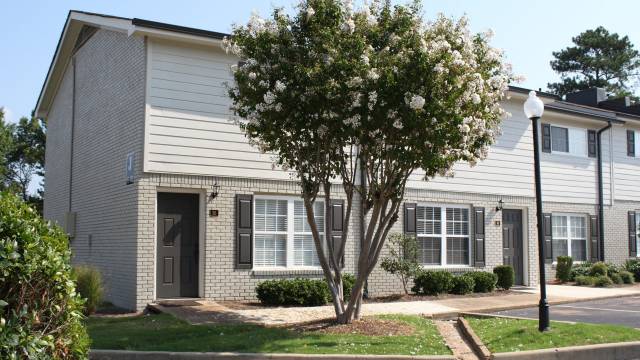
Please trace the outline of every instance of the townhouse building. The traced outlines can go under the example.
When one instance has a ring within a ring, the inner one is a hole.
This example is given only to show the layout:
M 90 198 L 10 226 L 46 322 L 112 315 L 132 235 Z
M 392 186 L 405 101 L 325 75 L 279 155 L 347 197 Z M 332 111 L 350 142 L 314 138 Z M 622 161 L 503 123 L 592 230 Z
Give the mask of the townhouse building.
M 106 281 L 108 300 L 121 307 L 138 310 L 160 298 L 253 299 L 255 284 L 266 279 L 289 277 L 322 277 L 296 183 L 287 172 L 272 168 L 270 157 L 254 149 L 232 121 L 224 83 L 232 80 L 230 66 L 240 60 L 224 53 L 219 45 L 225 34 L 150 21 L 73 11 L 69 14 L 37 104 L 36 115 L 48 119 L 44 216 L 67 229 L 75 261 L 99 267 Z M 636 256 L 640 215 L 640 110 L 626 99 L 609 100 L 601 90 L 595 89 L 571 95 L 564 100 L 550 94 L 539 93 L 547 108 L 541 121 L 541 159 L 547 269 L 551 276 L 555 257 L 570 254 L 575 261 L 606 261 L 619 263 Z M 533 171 L 533 146 L 531 122 L 521 110 L 529 90 L 513 87 L 502 106 L 513 115 L 502 123 L 502 133 L 485 161 L 472 168 L 465 164 L 455 165 L 455 177 L 423 181 L 419 170 L 412 176 L 407 187 L 402 213 L 393 231 L 413 234 L 418 238 L 420 262 L 426 267 L 456 272 L 492 269 L 499 264 L 513 265 L 518 284 L 534 286 L 538 283 L 538 260 Z M 363 211 L 356 207 L 351 218 L 345 256 L 345 271 L 355 273 Z M 401 292 L 400 282 L 377 267 L 366 284 L 369 297 Z M 342 231 L 340 188 L 334 189 L 333 210 L 333 233 Z

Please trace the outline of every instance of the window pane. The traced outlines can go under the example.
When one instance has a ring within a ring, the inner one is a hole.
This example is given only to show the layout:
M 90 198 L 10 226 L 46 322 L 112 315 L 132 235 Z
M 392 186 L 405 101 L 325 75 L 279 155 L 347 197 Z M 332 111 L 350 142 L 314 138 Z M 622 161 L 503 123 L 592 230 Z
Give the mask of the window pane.
M 565 216 L 553 216 L 552 219 L 552 236 L 554 239 L 559 238 L 567 238 L 568 236 L 567 225 L 567 217 Z
M 255 204 L 254 216 L 255 222 L 255 231 L 274 232 L 283 232 L 287 231 L 287 200 L 263 199 L 256 199 Z
M 311 229 L 307 219 L 306 209 L 303 201 L 297 201 L 297 199 L 294 203 L 294 232 L 311 232 Z M 324 203 L 321 201 L 316 201 L 313 206 L 314 206 L 314 212 L 316 224 L 320 233 L 324 233 Z
M 417 233 L 427 235 L 441 234 L 441 208 L 437 207 L 428 207 L 418 206 L 416 215 L 417 217 Z
M 586 240 L 577 240 L 573 239 L 572 241 L 571 239 L 571 255 L 573 260 L 576 261 L 585 261 L 587 260 L 586 247 Z
M 573 239 L 586 239 L 586 218 L 581 216 L 571 216 L 570 220 L 571 222 L 571 228 L 570 237 Z
M 566 128 L 551 126 L 551 130 L 552 150 L 560 152 L 569 152 L 568 129 Z
M 308 234 L 304 235 L 300 234 L 294 235 L 294 264 L 297 266 L 320 266 L 312 235 Z
M 277 235 L 275 234 L 255 234 L 255 266 L 286 266 L 286 235 L 282 234 Z
M 565 239 L 556 239 L 554 238 L 552 242 L 552 256 L 554 260 L 559 256 L 567 256 L 568 254 L 568 247 L 567 240 Z
M 468 249 L 469 245 L 469 237 L 447 237 L 447 264 L 454 265 L 468 265 L 469 263 Z
M 446 223 L 447 231 L 447 235 L 469 235 L 469 210 L 461 208 L 447 208 L 446 211 L 447 222 Z
M 418 260 L 421 264 L 428 265 L 441 265 L 441 238 L 437 237 L 418 237 L 417 241 L 418 243 Z

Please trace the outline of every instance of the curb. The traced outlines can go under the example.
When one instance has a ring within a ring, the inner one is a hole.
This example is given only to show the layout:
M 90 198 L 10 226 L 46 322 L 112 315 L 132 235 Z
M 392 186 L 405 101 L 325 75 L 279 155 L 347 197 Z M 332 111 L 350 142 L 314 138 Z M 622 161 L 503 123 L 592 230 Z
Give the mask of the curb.
M 276 354 L 248 353 L 222 352 L 180 352 L 146 351 L 110 350 L 91 350 L 89 358 L 93 360 L 203 360 L 205 359 L 210 360 L 340 360 L 344 359 L 349 360 L 455 360 L 455 356 L 447 355 L 421 356 L 397 355 L 357 355 L 335 354 Z
M 483 343 L 481 339 L 477 336 L 467 321 L 462 317 L 457 318 L 457 323 L 462 334 L 466 339 L 474 352 L 479 358 L 483 360 L 487 360 L 491 359 L 491 353 L 488 349 Z
M 517 316 L 501 315 L 486 313 L 463 312 L 465 313 L 460 313 L 460 317 L 464 317 L 487 318 L 499 318 L 519 320 L 538 320 L 535 318 L 521 317 Z M 572 321 L 556 320 L 551 320 L 554 322 L 570 324 L 576 324 L 577 322 Z
M 494 353 L 490 359 L 539 360 L 567 360 L 571 359 L 592 360 L 613 360 L 636 359 L 640 358 L 640 342 L 628 342 L 624 343 L 614 343 L 593 345 L 568 347 L 527 351 L 503 353 Z

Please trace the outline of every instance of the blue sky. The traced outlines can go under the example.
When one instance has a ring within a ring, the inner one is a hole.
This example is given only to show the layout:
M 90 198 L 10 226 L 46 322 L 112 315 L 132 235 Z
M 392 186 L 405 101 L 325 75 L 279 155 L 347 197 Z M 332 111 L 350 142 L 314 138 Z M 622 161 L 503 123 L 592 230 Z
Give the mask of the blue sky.
M 74 9 L 127 17 L 134 17 L 224 32 L 230 31 L 231 24 L 246 22 L 253 9 L 266 16 L 273 6 L 291 6 L 296 0 L 261 0 L 226 1 L 182 0 L 178 1 L 160 0 L 93 0 L 55 1 L 34 0 L 30 1 L 8 1 L 3 4 L 3 16 L 0 22 L 0 44 L 2 51 L 0 58 L 0 107 L 5 107 L 9 121 L 16 121 L 22 116 L 28 115 L 34 107 L 69 9 Z M 459 17 L 465 14 L 469 17 L 472 30 L 478 32 L 490 28 L 495 31 L 494 46 L 504 49 L 517 74 L 525 75 L 526 80 L 521 86 L 532 88 L 545 88 L 547 83 L 558 79 L 549 65 L 554 50 L 559 50 L 571 44 L 571 37 L 585 30 L 602 25 L 611 31 L 629 36 L 636 47 L 640 47 L 640 29 L 637 16 L 640 12 L 640 2 L 628 0 L 609 1 L 583 0 L 566 1 L 558 0 L 513 1 L 483 0 L 422 0 L 426 19 L 432 19 L 439 11 L 449 16 Z

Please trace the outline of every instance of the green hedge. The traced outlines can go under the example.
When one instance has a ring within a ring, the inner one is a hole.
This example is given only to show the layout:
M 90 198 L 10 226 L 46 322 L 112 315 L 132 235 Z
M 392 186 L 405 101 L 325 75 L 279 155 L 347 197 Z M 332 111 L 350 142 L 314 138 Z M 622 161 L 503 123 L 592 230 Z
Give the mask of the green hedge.
M 464 274 L 454 277 L 453 281 L 453 285 L 450 293 L 461 295 L 472 293 L 474 291 L 475 283 L 473 277 Z
M 625 269 L 629 272 L 633 274 L 636 282 L 640 281 L 640 260 L 636 259 L 630 259 L 625 262 Z
M 608 274 L 608 268 L 606 264 L 602 262 L 596 262 L 591 266 L 590 271 L 590 276 L 595 276 L 593 277 L 601 276 L 605 276 L 605 278 Z
M 58 227 L 52 227 L 32 209 L 15 196 L 7 193 L 0 193 L 0 359 L 55 359 L 59 358 L 74 359 L 87 358 L 89 340 L 82 322 L 82 313 L 83 301 L 77 294 L 70 264 L 70 253 L 66 236 Z
M 479 271 L 475 271 L 473 272 L 469 272 L 468 275 L 473 277 L 475 283 L 474 292 L 481 293 L 485 293 L 494 291 L 498 280 L 498 276 L 496 274 L 487 272 Z
M 556 273 L 556 278 L 562 282 L 566 282 L 571 280 L 571 273 L 573 262 L 571 256 L 557 256 Z
M 299 278 L 294 279 L 276 279 L 264 281 L 258 284 L 255 289 L 257 298 L 263 305 L 272 306 L 319 306 L 324 305 L 331 301 L 331 295 L 326 280 Z M 343 274 L 343 291 L 346 300 L 350 295 L 351 289 L 355 282 L 355 277 L 350 274 Z
M 497 286 L 502 289 L 508 290 L 514 285 L 515 281 L 515 273 L 513 268 L 509 265 L 500 265 L 493 268 L 493 272 L 497 277 Z
M 428 295 L 436 295 L 450 292 L 453 287 L 453 281 L 454 277 L 450 272 L 442 270 L 438 270 L 436 271 L 422 271 L 415 276 L 412 291 L 417 294 Z

